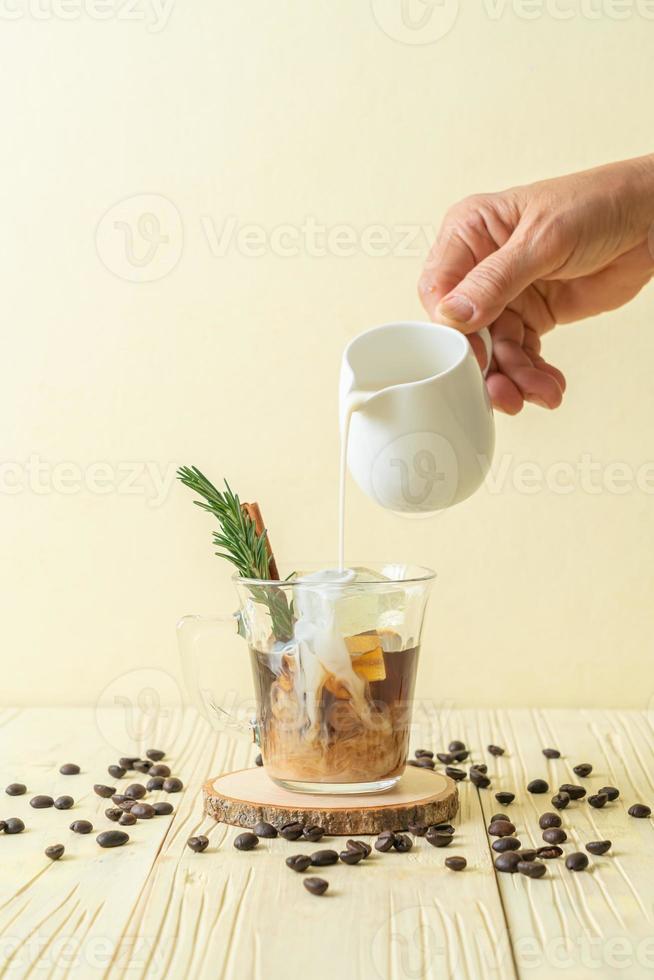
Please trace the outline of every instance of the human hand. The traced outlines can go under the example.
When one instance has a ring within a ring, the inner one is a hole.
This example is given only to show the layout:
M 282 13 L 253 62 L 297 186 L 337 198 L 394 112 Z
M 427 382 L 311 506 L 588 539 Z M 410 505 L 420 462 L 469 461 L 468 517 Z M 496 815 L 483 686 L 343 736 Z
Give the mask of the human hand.
M 487 358 L 477 330 L 489 326 L 493 339 L 493 354 L 486 382 L 494 407 L 515 415 L 527 401 L 552 409 L 560 405 L 566 385 L 562 372 L 541 358 L 541 337 L 557 324 L 571 322 L 620 307 L 633 298 L 654 275 L 654 155 L 495 193 L 467 197 L 448 211 L 419 281 L 419 293 L 423 306 L 434 321 L 446 323 L 467 334 L 483 367 Z

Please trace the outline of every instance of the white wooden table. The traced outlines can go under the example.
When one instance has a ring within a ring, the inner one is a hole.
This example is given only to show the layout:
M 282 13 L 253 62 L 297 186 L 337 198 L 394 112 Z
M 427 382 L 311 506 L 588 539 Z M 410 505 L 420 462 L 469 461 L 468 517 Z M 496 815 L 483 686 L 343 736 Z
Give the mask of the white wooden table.
M 22 835 L 0 835 L 0 975 L 11 977 L 204 977 L 266 980 L 298 976 L 350 978 L 459 978 L 648 977 L 654 973 L 654 825 L 626 815 L 631 802 L 654 802 L 654 742 L 651 721 L 645 713 L 606 711 L 505 710 L 437 712 L 414 739 L 414 745 L 440 750 L 457 737 L 473 749 L 473 761 L 487 761 L 493 790 L 478 791 L 467 781 L 459 784 L 461 803 L 455 842 L 445 851 L 417 838 L 410 854 L 377 854 L 354 868 L 339 864 L 324 870 L 331 887 L 322 899 L 309 895 L 283 859 L 299 847 L 282 840 L 263 840 L 254 852 L 240 853 L 231 846 L 237 830 L 214 824 L 201 813 L 201 785 L 207 777 L 252 763 L 254 749 L 216 734 L 193 712 L 161 711 L 143 727 L 132 718 L 112 720 L 91 709 L 0 710 L 0 786 L 17 780 L 29 786 L 25 797 L 8 797 L 0 789 L 0 817 L 21 816 L 28 827 Z M 597 812 L 582 800 L 561 814 L 571 842 L 564 850 L 581 849 L 587 840 L 610 838 L 614 847 L 585 873 L 568 872 L 561 859 L 549 862 L 545 879 L 496 874 L 485 828 L 491 813 L 504 809 L 493 798 L 498 789 L 516 790 L 517 798 L 508 811 L 525 846 L 541 843 L 537 820 L 551 796 L 532 796 L 523 789 L 530 778 L 545 777 L 554 788 L 562 782 L 578 782 L 571 769 L 578 762 L 592 762 L 595 771 L 583 784 L 592 790 L 608 783 L 620 787 L 621 799 Z M 184 780 L 185 792 L 169 797 L 176 813 L 129 827 L 130 844 L 114 850 L 101 850 L 93 835 L 79 837 L 68 829 L 73 819 L 90 818 L 97 830 L 115 828 L 103 814 L 110 802 L 93 795 L 94 782 L 115 784 L 105 769 L 121 755 L 143 753 L 147 747 L 165 748 L 172 771 Z M 70 811 L 32 810 L 28 800 L 36 793 L 73 795 L 77 805 Z M 448 853 L 465 855 L 469 868 L 460 874 L 446 870 L 443 862 Z M 197 855 L 186 847 L 188 837 L 202 832 L 210 837 L 209 850 Z M 52 863 L 42 853 L 52 843 L 65 843 L 66 855 Z M 83 768 L 80 776 L 64 777 L 57 772 L 63 762 L 77 762 Z M 541 755 L 543 746 L 559 747 L 565 757 L 550 762 Z M 485 751 L 491 741 L 506 747 L 506 756 L 495 759 Z

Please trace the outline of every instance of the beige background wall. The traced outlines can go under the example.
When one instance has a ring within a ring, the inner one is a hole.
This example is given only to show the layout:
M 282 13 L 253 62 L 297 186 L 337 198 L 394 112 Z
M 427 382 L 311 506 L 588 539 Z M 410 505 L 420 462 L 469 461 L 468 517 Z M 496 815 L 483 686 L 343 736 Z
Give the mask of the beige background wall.
M 415 26 L 402 26 L 399 3 L 383 0 L 218 2 L 168 0 L 163 13 L 146 0 L 136 5 L 17 0 L 0 13 L 0 66 L 4 91 L 1 132 L 2 486 L 0 505 L 4 669 L 0 700 L 11 703 L 81 702 L 153 688 L 158 698 L 178 697 L 174 622 L 184 612 L 232 608 L 228 568 L 211 556 L 209 525 L 171 479 L 178 463 L 195 463 L 262 503 L 279 554 L 310 558 L 335 556 L 337 451 L 336 388 L 341 348 L 355 333 L 379 321 L 421 315 L 414 289 L 430 232 L 449 203 L 468 193 L 523 182 L 653 150 L 651 116 L 654 3 L 561 0 L 548 11 L 529 1 L 465 3 L 447 32 L 457 4 L 407 4 Z M 352 488 L 349 556 L 429 562 L 439 570 L 421 668 L 421 691 L 443 704 L 648 704 L 654 690 L 651 666 L 654 568 L 654 385 L 654 287 L 627 309 L 552 335 L 546 353 L 570 378 L 565 407 L 551 415 L 531 407 L 516 419 L 498 418 L 498 478 L 469 502 L 432 521 L 404 522 L 380 511 Z M 248 669 L 245 656 L 225 663 L 225 684 L 247 691 Z M 543 481 L 524 493 L 525 462 L 536 464 Z M 595 493 L 577 467 L 584 454 L 595 465 Z M 303 225 L 308 218 L 333 234 L 328 242 Z M 557 478 L 573 492 L 557 492 Z

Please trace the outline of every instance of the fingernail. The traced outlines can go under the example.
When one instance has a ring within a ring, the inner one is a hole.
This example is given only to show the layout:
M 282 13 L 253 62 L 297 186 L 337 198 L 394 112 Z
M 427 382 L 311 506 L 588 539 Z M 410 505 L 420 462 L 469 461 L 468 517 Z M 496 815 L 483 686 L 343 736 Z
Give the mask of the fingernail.
M 543 400 L 539 397 L 534 395 L 528 395 L 527 397 L 530 402 L 543 408 L 550 410 L 550 406 Z
M 470 301 L 464 296 L 456 294 L 452 294 L 444 299 L 439 306 L 437 312 L 449 319 L 462 323 L 468 323 L 472 318 L 474 314 L 474 308 Z

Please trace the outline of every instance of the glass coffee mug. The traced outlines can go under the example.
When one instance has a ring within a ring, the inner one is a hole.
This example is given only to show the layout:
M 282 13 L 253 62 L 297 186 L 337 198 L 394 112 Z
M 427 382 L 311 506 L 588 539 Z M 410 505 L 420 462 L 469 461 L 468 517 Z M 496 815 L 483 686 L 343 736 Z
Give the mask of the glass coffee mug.
M 241 606 L 232 616 L 186 616 L 177 626 L 185 684 L 195 703 L 215 727 L 254 739 L 260 747 L 267 774 L 278 784 L 290 790 L 311 793 L 367 793 L 387 790 L 397 782 L 406 767 L 414 690 L 423 621 L 434 571 L 417 566 L 386 564 L 339 571 L 296 571 L 283 582 L 233 577 Z M 248 646 L 255 690 L 254 717 L 248 703 L 245 717 L 237 704 L 227 708 L 219 702 L 229 668 L 223 646 L 226 632 L 238 633 Z M 222 643 L 214 634 L 223 631 Z

